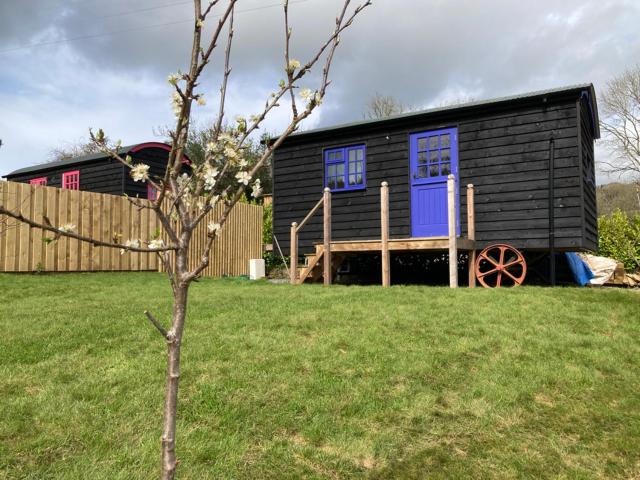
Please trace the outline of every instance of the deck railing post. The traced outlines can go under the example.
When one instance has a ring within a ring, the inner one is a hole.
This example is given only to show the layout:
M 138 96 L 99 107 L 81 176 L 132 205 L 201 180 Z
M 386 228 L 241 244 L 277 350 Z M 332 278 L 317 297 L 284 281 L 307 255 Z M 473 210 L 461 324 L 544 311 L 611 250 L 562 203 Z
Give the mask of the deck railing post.
M 290 252 L 290 284 L 297 284 L 298 272 L 298 244 L 297 223 L 293 222 L 291 225 Z
M 390 284 L 390 268 L 389 245 L 389 194 L 388 183 L 385 181 L 381 183 L 380 199 L 381 197 L 381 250 L 382 272 L 382 283 L 383 287 L 388 287 Z
M 324 267 L 323 271 L 324 281 L 324 285 L 330 285 L 332 280 L 332 269 L 331 246 L 331 192 L 329 188 L 325 188 L 323 196 L 323 233 Z
M 457 232 L 456 213 L 455 178 L 453 174 L 449 174 L 447 182 L 448 204 L 448 226 L 449 260 L 449 266 L 450 288 L 457 288 L 458 284 L 458 269 L 457 240 L 456 236 Z
M 474 188 L 473 184 L 467 184 L 467 225 L 468 239 L 473 242 L 472 248 L 469 252 L 468 265 L 469 283 L 469 287 L 473 289 L 476 285 L 475 264 L 476 259 L 475 240 L 475 217 L 474 194 Z

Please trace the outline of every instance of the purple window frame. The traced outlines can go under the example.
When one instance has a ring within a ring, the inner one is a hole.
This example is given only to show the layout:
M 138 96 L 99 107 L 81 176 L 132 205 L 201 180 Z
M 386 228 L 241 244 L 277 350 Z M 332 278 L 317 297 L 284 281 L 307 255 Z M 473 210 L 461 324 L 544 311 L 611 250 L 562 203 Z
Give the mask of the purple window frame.
M 323 153 L 324 167 L 324 186 L 330 188 L 332 192 L 350 191 L 357 190 L 366 189 L 366 146 L 362 144 L 325 149 Z M 356 159 L 350 162 L 348 154 L 352 151 L 362 151 L 362 159 L 357 159 L 358 154 L 356 153 Z M 330 185 L 330 180 L 334 178 L 337 184 L 339 177 L 344 177 L 344 186 L 340 187 Z M 361 182 L 356 184 L 350 185 L 349 180 L 349 176 L 356 176 L 361 175 Z M 329 175 L 330 167 L 335 165 L 336 171 L 334 175 Z M 354 165 L 355 170 L 350 174 L 350 163 Z M 342 166 L 342 174 L 338 174 L 338 166 Z M 338 153 L 341 158 L 336 158 Z M 358 171 L 358 165 L 360 165 L 360 171 Z M 334 154 L 333 158 L 330 157 Z

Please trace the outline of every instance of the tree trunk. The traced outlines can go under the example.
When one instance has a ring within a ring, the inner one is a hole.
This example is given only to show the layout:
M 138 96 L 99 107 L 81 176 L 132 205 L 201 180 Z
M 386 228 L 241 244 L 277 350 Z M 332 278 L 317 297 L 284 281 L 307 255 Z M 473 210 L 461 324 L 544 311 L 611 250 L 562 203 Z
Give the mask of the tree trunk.
M 176 467 L 175 439 L 176 427 L 176 418 L 180 369 L 180 353 L 182 336 L 186 314 L 189 283 L 183 285 L 180 280 L 174 294 L 172 325 L 167 342 L 167 368 L 164 413 L 163 431 L 161 439 L 161 480 L 173 480 L 175 475 Z M 181 254 L 179 251 L 177 266 L 180 271 L 180 258 Z

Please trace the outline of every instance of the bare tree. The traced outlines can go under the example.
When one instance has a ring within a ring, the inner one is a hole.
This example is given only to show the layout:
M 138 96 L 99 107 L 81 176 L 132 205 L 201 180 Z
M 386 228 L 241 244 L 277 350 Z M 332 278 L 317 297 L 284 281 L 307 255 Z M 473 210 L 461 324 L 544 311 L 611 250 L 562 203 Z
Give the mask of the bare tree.
M 159 193 L 156 200 L 152 202 L 130 199 L 139 209 L 151 209 L 159 219 L 166 239 L 130 239 L 123 243 L 99 241 L 76 233 L 73 225 L 55 226 L 34 221 L 22 215 L 20 211 L 11 211 L 0 204 L 0 213 L 46 231 L 98 245 L 119 248 L 123 252 L 156 252 L 167 271 L 173 295 L 173 311 L 170 326 L 166 327 L 148 311 L 144 313 L 167 342 L 167 369 L 161 445 L 161 479 L 174 479 L 176 467 L 176 445 L 175 441 L 181 347 L 187 311 L 189 287 L 209 264 L 211 246 L 234 206 L 272 153 L 320 104 L 326 93 L 331 65 L 342 33 L 371 2 L 367 0 L 355 7 L 350 7 L 350 0 L 344 0 L 335 20 L 335 25 L 328 37 L 304 64 L 289 55 L 292 32 L 289 21 L 289 1 L 284 0 L 284 76 L 277 88 L 266 100 L 262 111 L 247 118 L 237 117 L 233 128 L 223 131 L 227 86 L 231 72 L 231 48 L 234 35 L 234 11 L 237 0 L 211 0 L 203 7 L 201 0 L 194 0 L 194 23 L 192 45 L 188 71 L 170 75 L 168 80 L 173 88 L 173 106 L 176 120 L 174 129 L 170 132 L 171 146 L 166 170 L 162 178 L 149 178 L 149 165 L 134 163 L 130 157 L 123 158 L 118 151 L 119 142 L 114 146 L 108 142 L 103 131 L 90 132 L 92 141 L 104 153 L 126 165 L 135 181 L 149 182 Z M 222 53 L 223 71 L 218 100 L 218 112 L 213 122 L 214 134 L 207 147 L 204 162 L 193 167 L 191 176 L 181 172 L 181 161 L 188 141 L 192 106 L 205 103 L 199 82 L 203 70 L 211 62 L 219 42 L 224 42 Z M 291 110 L 290 121 L 280 136 L 268 144 L 261 156 L 249 162 L 245 154 L 245 145 L 263 122 L 284 101 L 289 101 Z M 219 201 L 225 205 L 216 223 L 207 224 L 208 240 L 197 256 L 197 266 L 190 270 L 190 248 L 193 231 Z M 301 81 L 320 62 L 322 71 L 315 89 L 301 88 Z M 213 30 L 210 37 L 203 39 L 203 27 L 217 6 L 217 21 L 212 18 Z M 255 181 L 251 184 L 254 195 L 260 191 L 261 185 Z M 225 182 L 229 178 L 235 179 L 233 183 Z
M 74 142 L 67 142 L 62 146 L 51 148 L 49 152 L 49 162 L 55 162 L 64 160 L 68 160 L 73 158 L 96 153 L 101 153 L 101 148 L 92 141 L 87 141 L 82 138 Z
M 603 116 L 601 127 L 605 134 L 604 142 L 613 155 L 613 160 L 601 160 L 600 162 L 604 171 L 635 182 L 640 184 L 640 64 L 609 81 L 606 90 L 602 96 Z
M 387 95 L 383 95 L 377 92 L 368 100 L 363 116 L 367 119 L 383 119 L 395 115 L 411 111 L 413 109 L 403 104 L 393 96 Z

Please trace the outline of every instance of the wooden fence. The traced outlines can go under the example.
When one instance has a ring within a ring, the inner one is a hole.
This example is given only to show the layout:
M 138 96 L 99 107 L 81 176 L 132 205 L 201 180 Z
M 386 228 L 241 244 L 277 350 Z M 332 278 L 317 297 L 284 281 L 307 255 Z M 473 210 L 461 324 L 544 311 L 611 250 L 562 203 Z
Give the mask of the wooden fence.
M 24 215 L 38 222 L 42 222 L 45 215 L 54 226 L 74 224 L 78 233 L 101 240 L 123 242 L 129 239 L 138 238 L 144 241 L 152 238 L 160 226 L 153 212 L 147 209 L 138 209 L 124 197 L 83 191 L 76 191 L 10 182 L 0 182 L 0 204 L 13 211 L 20 211 Z M 160 269 L 160 264 L 155 253 L 137 253 L 129 252 L 121 255 L 118 249 L 94 246 L 77 240 L 61 237 L 58 241 L 47 243 L 44 239 L 53 237 L 53 233 L 30 227 L 15 220 L 0 215 L 0 272 L 56 271 L 60 272 L 77 271 L 156 271 Z M 262 206 L 237 204 L 213 245 L 210 265 L 203 275 L 215 276 L 248 274 L 249 258 L 261 258 L 262 238 Z M 200 257 L 206 237 L 206 224 L 220 215 L 219 206 L 194 234 L 191 256 L 193 263 Z
M 233 276 L 249 274 L 249 259 L 262 258 L 263 206 L 238 203 L 234 207 L 214 242 L 211 250 L 209 266 L 204 270 L 203 275 L 217 277 L 229 275 Z M 202 253 L 207 241 L 207 225 L 211 222 L 216 223 L 223 210 L 223 205 L 219 204 L 205 218 L 194 231 L 190 251 L 190 269 L 195 268 L 202 258 Z M 169 240 L 165 236 L 165 242 Z

